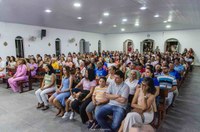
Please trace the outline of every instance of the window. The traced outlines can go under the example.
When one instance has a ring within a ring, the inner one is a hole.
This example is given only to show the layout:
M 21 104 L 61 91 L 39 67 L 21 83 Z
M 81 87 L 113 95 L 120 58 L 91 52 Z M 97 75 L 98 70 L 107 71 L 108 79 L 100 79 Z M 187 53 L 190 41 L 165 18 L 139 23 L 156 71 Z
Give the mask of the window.
M 16 53 L 16 57 L 23 58 L 24 58 L 24 51 L 23 38 L 21 36 L 17 36 L 15 39 L 15 43 Z
M 61 47 L 60 43 L 61 45 L 61 41 L 58 37 L 55 41 L 55 46 L 56 56 L 62 55 L 61 54 Z

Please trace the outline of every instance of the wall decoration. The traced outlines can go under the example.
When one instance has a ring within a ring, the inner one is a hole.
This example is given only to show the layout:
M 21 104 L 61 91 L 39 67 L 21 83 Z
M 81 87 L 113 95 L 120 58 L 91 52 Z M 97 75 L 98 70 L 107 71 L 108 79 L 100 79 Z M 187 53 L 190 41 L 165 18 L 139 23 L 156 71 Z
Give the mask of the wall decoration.
M 48 42 L 48 46 L 51 46 L 50 42 L 49 44 Z
M 4 42 L 3 45 L 6 46 L 9 44 L 6 42 Z

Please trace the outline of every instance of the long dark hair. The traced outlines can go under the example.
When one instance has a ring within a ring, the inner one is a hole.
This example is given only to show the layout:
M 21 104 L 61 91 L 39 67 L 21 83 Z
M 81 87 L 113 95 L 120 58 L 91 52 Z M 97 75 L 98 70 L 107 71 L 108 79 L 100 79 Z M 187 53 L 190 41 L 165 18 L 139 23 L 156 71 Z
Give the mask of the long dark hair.
M 95 75 L 95 70 L 90 68 L 87 69 L 88 73 L 88 80 L 91 81 L 95 80 L 96 74 Z
M 145 77 L 143 81 L 143 82 L 147 84 L 149 88 L 148 88 L 147 92 L 153 94 L 155 94 L 156 90 L 155 86 L 154 85 L 154 80 L 153 79 L 149 77 Z
M 49 70 L 50 71 L 45 74 L 52 75 L 50 74 L 55 73 L 55 71 L 51 65 L 49 64 L 45 65 L 47 66 Z

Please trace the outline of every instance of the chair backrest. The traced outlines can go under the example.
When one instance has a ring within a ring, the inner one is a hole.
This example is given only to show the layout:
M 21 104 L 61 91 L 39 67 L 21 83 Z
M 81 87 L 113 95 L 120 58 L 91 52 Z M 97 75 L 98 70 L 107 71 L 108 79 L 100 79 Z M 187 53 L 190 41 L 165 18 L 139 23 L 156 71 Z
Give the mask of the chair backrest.
M 40 75 L 45 75 L 45 71 L 46 72 L 44 68 L 40 67 L 39 66 L 36 72 L 38 72 L 35 74 Z
M 159 102 L 164 105 L 165 105 L 166 101 L 166 97 L 168 96 L 169 89 L 160 89 L 160 94 L 159 92 L 160 100 L 161 98 L 162 102 Z

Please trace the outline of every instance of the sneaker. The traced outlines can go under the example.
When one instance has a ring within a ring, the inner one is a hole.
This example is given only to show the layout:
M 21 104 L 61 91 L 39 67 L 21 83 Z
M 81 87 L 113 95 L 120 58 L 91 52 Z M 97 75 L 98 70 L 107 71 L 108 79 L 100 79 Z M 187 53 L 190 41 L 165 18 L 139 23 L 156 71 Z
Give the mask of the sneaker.
M 69 119 L 71 120 L 75 119 L 74 118 L 75 113 L 73 112 L 71 112 Z
M 69 112 L 65 112 L 63 116 L 62 115 L 62 119 L 65 119 L 69 117 Z
M 89 121 L 88 128 L 87 126 L 88 129 L 92 128 L 93 124 L 94 126 L 95 121 L 93 120 L 94 121 Z

